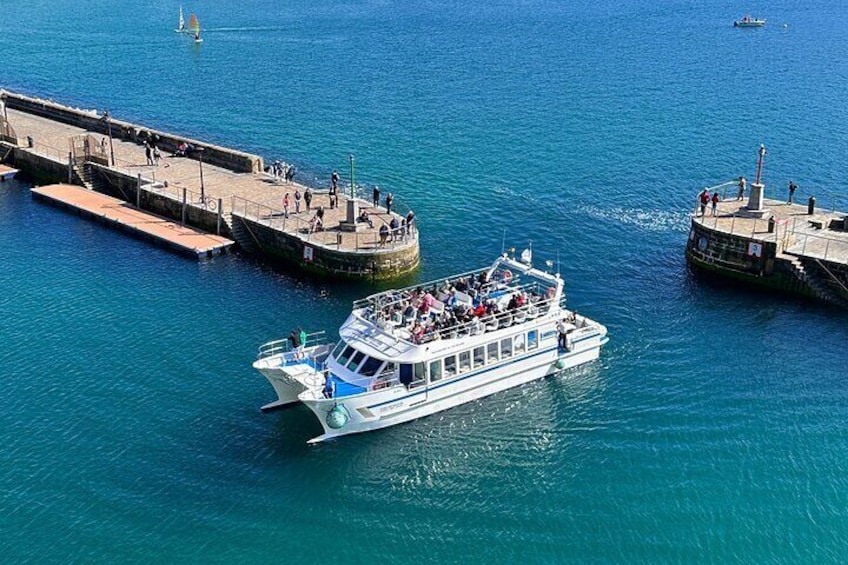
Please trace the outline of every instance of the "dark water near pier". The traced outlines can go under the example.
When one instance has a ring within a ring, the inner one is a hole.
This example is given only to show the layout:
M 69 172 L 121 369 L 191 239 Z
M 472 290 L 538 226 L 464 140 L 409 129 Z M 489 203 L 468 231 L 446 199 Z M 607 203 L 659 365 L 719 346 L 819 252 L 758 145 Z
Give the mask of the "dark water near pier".
M 312 447 L 304 445 L 319 429 L 306 409 L 262 416 L 257 407 L 272 399 L 272 389 L 250 367 L 257 344 L 285 335 L 294 324 L 334 330 L 367 287 L 314 283 L 232 256 L 197 264 L 32 201 L 23 184 L 0 184 L 0 363 L 5 391 L 0 397 L 0 546 L 7 561 L 217 562 L 609 561 L 838 562 L 848 549 L 846 315 L 823 306 L 694 280 L 682 258 L 690 207 L 699 188 L 753 172 L 758 144 L 767 144 L 766 192 L 781 195 L 790 178 L 829 208 L 845 200 L 848 77 L 846 7 L 837 2 L 753 2 L 752 13 L 770 21 L 763 30 L 733 30 L 737 4 L 686 1 L 294 2 L 208 0 L 184 4 L 208 30 L 199 48 L 172 32 L 179 3 L 157 0 L 136 3 L 4 0 L 0 6 L 0 85 L 229 145 L 295 162 L 306 177 L 323 181 L 356 153 L 358 180 L 392 190 L 416 210 L 422 232 L 422 280 L 488 264 L 506 243 L 520 247 L 531 239 L 539 261 L 560 256 L 572 306 L 609 325 L 612 338 L 599 363 L 400 427 Z

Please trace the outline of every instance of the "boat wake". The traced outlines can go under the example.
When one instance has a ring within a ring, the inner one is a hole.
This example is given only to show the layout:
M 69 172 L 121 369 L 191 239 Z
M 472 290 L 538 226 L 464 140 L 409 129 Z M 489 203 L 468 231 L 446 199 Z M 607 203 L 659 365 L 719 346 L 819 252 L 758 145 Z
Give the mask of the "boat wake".
M 650 210 L 618 207 L 604 208 L 593 206 L 581 206 L 578 210 L 595 218 L 605 220 L 609 220 L 653 232 L 684 232 L 688 230 L 688 213 L 679 211 L 657 210 Z

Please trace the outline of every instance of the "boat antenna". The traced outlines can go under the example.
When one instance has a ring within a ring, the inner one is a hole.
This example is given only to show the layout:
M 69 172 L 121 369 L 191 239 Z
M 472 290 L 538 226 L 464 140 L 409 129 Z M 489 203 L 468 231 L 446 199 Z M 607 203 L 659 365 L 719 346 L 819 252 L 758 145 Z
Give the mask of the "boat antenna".
M 506 228 L 504 228 L 503 231 L 502 242 L 502 246 L 501 255 L 503 255 L 505 251 L 505 242 Z
M 560 265 L 560 252 L 558 248 L 557 250 L 557 270 L 556 274 L 559 275 L 561 274 Z

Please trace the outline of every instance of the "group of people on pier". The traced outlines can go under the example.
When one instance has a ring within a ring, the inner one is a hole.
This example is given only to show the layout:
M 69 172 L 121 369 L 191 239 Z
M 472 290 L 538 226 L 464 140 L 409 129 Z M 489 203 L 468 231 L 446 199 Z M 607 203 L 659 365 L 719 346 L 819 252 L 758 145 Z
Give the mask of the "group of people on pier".
M 366 318 L 382 328 L 395 333 L 401 329 L 401 335 L 418 344 L 441 339 L 480 334 L 537 317 L 552 298 L 550 291 L 534 284 L 523 287 L 512 283 L 517 282 L 509 270 L 496 272 L 490 281 L 488 270 L 434 284 L 430 289 L 420 287 L 382 294 L 372 298 L 365 312 Z

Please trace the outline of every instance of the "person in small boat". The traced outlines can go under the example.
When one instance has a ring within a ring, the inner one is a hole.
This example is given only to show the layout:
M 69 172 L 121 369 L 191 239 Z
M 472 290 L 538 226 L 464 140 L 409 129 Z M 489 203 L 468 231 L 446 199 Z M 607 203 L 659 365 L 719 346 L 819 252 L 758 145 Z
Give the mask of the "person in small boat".
M 199 32 L 195 32 L 194 37 L 195 42 L 197 42 L 201 39 L 200 38 Z

